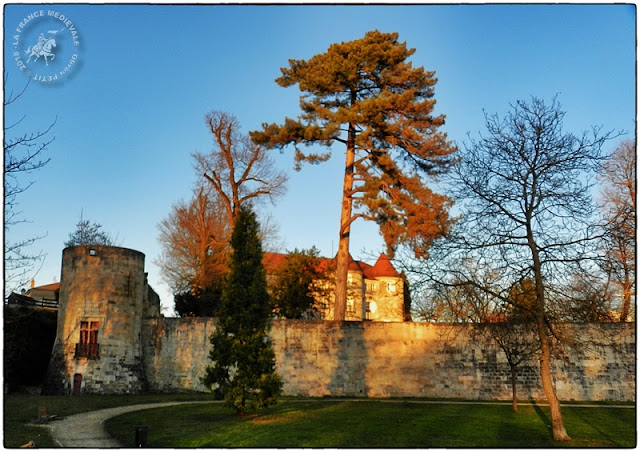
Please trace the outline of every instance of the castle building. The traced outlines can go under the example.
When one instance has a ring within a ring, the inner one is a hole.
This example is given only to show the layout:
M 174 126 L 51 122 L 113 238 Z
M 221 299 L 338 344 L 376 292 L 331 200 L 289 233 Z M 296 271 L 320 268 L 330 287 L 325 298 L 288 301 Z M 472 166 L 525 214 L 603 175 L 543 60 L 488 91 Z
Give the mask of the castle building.
M 147 275 L 144 270 L 145 254 L 130 249 L 107 246 L 77 246 L 63 249 L 61 281 L 55 288 L 59 296 L 59 306 L 57 332 L 46 382 L 45 393 L 136 393 L 144 391 L 149 387 L 148 377 L 149 351 L 145 351 L 152 333 L 154 321 L 161 317 L 159 297 L 147 283 Z M 373 266 L 351 259 L 348 276 L 349 292 L 346 320 L 355 321 L 367 320 L 389 322 L 404 321 L 406 283 L 383 253 Z M 284 262 L 286 255 L 266 252 L 264 261 L 267 272 L 273 271 Z M 332 293 L 329 300 L 319 300 L 326 308 L 320 312 L 323 319 L 333 319 Z M 321 259 L 321 265 L 332 265 L 332 259 Z
M 395 322 L 410 321 L 408 283 L 396 270 L 387 256 L 383 252 L 373 266 L 361 261 L 356 261 L 349 255 L 348 280 L 348 289 L 345 321 L 360 321 L 365 320 L 387 322 Z M 334 294 L 332 289 L 335 285 L 332 279 L 325 282 L 327 295 L 316 301 L 316 307 L 321 319 L 329 320 L 333 319 Z M 268 277 L 272 277 L 284 263 L 287 255 L 278 253 L 265 253 L 263 261 Z M 319 266 L 325 269 L 335 269 L 335 258 L 319 258 Z
M 352 260 L 349 269 L 349 319 L 358 321 L 340 321 L 273 319 L 270 332 L 277 370 L 283 381 L 283 395 L 310 397 L 339 396 L 383 397 L 442 397 L 480 399 L 510 399 L 509 366 L 500 349 L 491 341 L 480 340 L 469 332 L 474 326 L 402 322 L 407 287 L 386 256 L 381 255 L 374 266 Z M 145 255 L 135 250 L 106 246 L 76 246 L 63 250 L 56 333 L 43 394 L 130 394 L 147 392 L 206 391 L 202 378 L 210 361 L 210 338 L 217 328 L 217 319 L 212 317 L 165 318 L 161 315 L 159 298 L 148 284 L 144 267 Z M 635 400 L 635 330 L 633 324 L 612 323 L 601 325 L 617 335 L 616 344 L 587 357 L 580 353 L 560 355 L 553 362 L 558 395 L 565 400 Z M 529 396 L 535 398 L 544 396 L 539 378 L 538 363 L 534 360 L 521 365 L 520 385 L 526 386 Z M 579 338 L 601 337 L 602 332 L 585 323 L 574 330 Z M 266 263 L 284 262 L 284 255 L 269 255 Z M 330 320 L 333 313 L 329 310 L 323 314 Z

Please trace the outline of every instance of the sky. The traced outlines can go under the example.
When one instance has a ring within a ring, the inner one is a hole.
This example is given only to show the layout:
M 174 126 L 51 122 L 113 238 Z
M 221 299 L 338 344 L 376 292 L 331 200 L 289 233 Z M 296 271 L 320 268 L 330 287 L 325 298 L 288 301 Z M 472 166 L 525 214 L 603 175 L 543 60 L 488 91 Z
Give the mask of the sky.
M 173 297 L 155 262 L 161 253 L 157 227 L 177 201 L 189 199 L 197 179 L 191 153 L 211 151 L 213 140 L 205 125 L 203 116 L 213 109 L 231 113 L 241 121 L 245 133 L 299 114 L 299 88 L 282 88 L 274 82 L 290 59 L 307 59 L 326 50 L 330 44 L 362 38 L 367 31 L 398 32 L 400 40 L 416 50 L 411 60 L 414 66 L 436 71 L 436 114 L 446 114 L 445 133 L 462 148 L 469 133 L 477 137 L 484 127 L 484 113 L 504 115 L 513 103 L 536 96 L 549 101 L 556 95 L 565 112 L 564 131 L 578 133 L 595 126 L 627 132 L 626 138 L 634 138 L 636 123 L 636 11 L 634 5 L 593 4 L 395 5 L 200 5 L 8 4 L 3 7 L 5 96 L 22 90 L 27 80 L 27 70 L 46 79 L 31 82 L 22 97 L 4 109 L 4 127 L 23 118 L 19 125 L 6 132 L 6 138 L 30 131 L 44 130 L 55 120 L 50 136 L 56 138 L 45 153 L 52 161 L 24 181 L 36 181 L 19 199 L 21 210 L 30 223 L 8 230 L 5 241 L 47 234 L 31 248 L 47 256 L 35 277 L 36 286 L 59 281 L 63 245 L 81 217 L 100 224 L 121 246 L 144 252 L 150 284 L 160 296 L 165 315 L 173 314 Z M 278 251 L 317 247 L 325 257 L 336 253 L 345 151 L 337 143 L 328 162 L 294 171 L 293 150 L 274 151 L 275 164 L 289 175 L 287 194 L 274 204 L 262 207 L 279 225 Z M 351 226 L 351 256 L 372 263 L 385 246 L 375 226 L 359 220 Z M 58 38 L 53 61 L 27 61 L 24 51 L 37 43 L 39 33 Z M 606 143 L 604 151 L 611 152 L 620 140 Z M 61 74 L 57 80 L 46 81 L 48 75 Z

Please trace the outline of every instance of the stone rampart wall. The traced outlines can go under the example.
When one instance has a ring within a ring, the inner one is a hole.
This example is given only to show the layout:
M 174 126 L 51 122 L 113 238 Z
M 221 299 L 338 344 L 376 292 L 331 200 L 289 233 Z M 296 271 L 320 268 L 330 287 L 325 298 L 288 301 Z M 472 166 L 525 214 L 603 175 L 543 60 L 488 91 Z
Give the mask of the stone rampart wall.
M 507 399 L 511 398 L 510 369 L 503 353 L 492 344 L 479 340 L 477 335 L 470 335 L 471 327 L 436 324 L 275 320 L 271 332 L 276 359 L 277 370 L 284 382 L 283 393 L 287 395 L 311 396 L 432 397 L 480 399 Z M 591 344 L 583 355 L 567 350 L 561 351 L 553 365 L 556 388 L 560 400 L 635 400 L 635 331 L 633 325 L 610 324 L 599 327 L 584 325 L 574 333 L 575 337 L 590 338 Z M 149 389 L 166 391 L 205 390 L 200 380 L 209 361 L 209 337 L 215 328 L 215 318 L 160 318 L 148 323 L 145 359 Z M 543 398 L 536 361 L 519 366 L 518 377 L 518 398 Z M 615 334 L 616 347 L 593 344 Z
M 199 381 L 204 375 L 206 366 L 210 364 L 209 353 L 211 346 L 209 339 L 215 330 L 217 319 L 202 317 L 168 318 L 157 317 L 149 321 L 142 332 L 148 339 L 144 350 L 148 387 L 150 391 L 168 392 L 175 391 L 206 391 L 206 387 Z

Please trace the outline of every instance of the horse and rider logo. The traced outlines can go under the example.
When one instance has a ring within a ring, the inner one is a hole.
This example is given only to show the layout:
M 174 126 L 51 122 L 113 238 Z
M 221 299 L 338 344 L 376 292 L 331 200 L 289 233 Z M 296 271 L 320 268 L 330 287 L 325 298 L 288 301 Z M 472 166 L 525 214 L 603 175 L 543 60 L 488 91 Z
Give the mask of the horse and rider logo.
M 31 57 L 35 56 L 34 62 L 38 60 L 42 56 L 44 59 L 46 65 L 48 66 L 48 62 L 47 58 L 49 58 L 53 61 L 55 59 L 55 55 L 52 50 L 52 49 L 56 47 L 56 42 L 54 37 L 59 31 L 48 31 L 48 33 L 55 35 L 48 38 L 45 37 L 43 33 L 40 33 L 37 43 L 25 50 L 25 55 L 30 55 L 26 63 L 30 63 Z
M 19 70 L 28 77 L 36 82 L 49 83 L 60 82 L 78 68 L 80 48 L 80 35 L 76 26 L 68 16 L 58 11 L 45 9 L 33 10 L 28 6 L 26 10 L 28 12 L 16 26 L 12 43 L 13 49 L 12 56 Z

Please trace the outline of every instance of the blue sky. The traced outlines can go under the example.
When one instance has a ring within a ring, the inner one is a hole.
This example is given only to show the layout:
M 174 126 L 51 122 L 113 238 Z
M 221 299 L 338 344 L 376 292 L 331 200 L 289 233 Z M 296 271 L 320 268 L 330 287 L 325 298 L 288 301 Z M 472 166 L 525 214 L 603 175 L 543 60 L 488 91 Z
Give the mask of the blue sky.
M 278 122 L 298 114 L 298 87 L 280 88 L 274 81 L 289 58 L 306 59 L 326 50 L 331 43 L 359 39 L 370 29 L 397 33 L 415 52 L 412 63 L 437 72 L 436 112 L 446 114 L 449 138 L 461 145 L 469 132 L 475 135 L 484 128 L 483 112 L 504 114 L 513 102 L 533 95 L 549 100 L 556 94 L 566 113 L 565 131 L 580 132 L 593 125 L 625 130 L 633 137 L 636 109 L 635 5 L 406 5 L 402 6 L 220 5 L 207 6 L 131 5 L 31 5 L 6 5 L 4 9 L 4 68 L 7 90 L 21 90 L 27 78 L 13 59 L 12 37 L 18 24 L 35 10 L 54 10 L 70 19 L 78 31 L 77 61 L 66 76 L 54 84 L 32 83 L 23 98 L 5 110 L 5 125 L 26 115 L 22 130 L 42 130 L 57 118 L 48 152 L 52 162 L 32 177 L 38 181 L 21 197 L 21 208 L 31 224 L 10 232 L 9 239 L 47 233 L 33 248 L 47 253 L 45 263 L 35 279 L 38 285 L 59 280 L 62 245 L 81 216 L 100 223 L 125 246 L 145 253 L 150 282 L 171 314 L 173 301 L 154 261 L 160 253 L 157 224 L 169 214 L 173 202 L 189 197 L 196 179 L 190 154 L 210 151 L 212 142 L 204 123 L 204 113 L 215 109 L 235 114 L 247 132 L 259 128 L 262 122 Z M 279 225 L 282 249 L 317 247 L 325 257 L 336 251 L 344 151 L 337 145 L 329 162 L 294 172 L 292 150 L 274 154 L 278 166 L 289 173 L 288 194 L 269 210 Z M 383 252 L 383 244 L 374 225 L 357 221 L 352 228 L 352 256 L 369 260 L 368 253 Z M 618 142 L 610 142 L 605 150 L 611 151 Z

